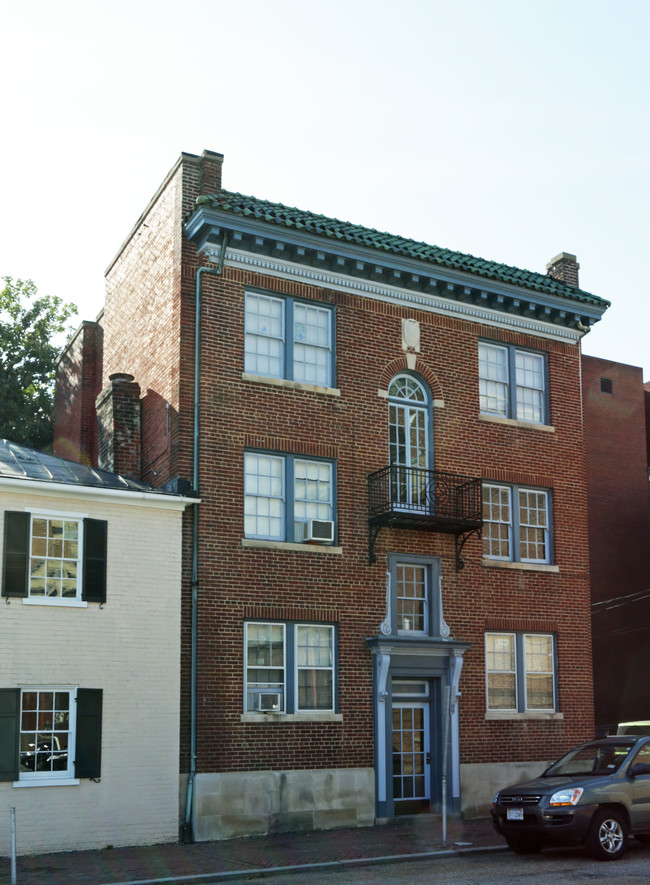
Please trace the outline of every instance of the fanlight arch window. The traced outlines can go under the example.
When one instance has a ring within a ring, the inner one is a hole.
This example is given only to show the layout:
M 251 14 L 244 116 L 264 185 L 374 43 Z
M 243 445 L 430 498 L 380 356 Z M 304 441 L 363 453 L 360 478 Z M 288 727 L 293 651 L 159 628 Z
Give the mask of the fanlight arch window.
M 402 374 L 394 377 L 390 383 L 388 393 L 390 398 L 416 403 L 420 403 L 424 406 L 428 405 L 429 397 L 427 392 L 421 382 L 411 375 Z

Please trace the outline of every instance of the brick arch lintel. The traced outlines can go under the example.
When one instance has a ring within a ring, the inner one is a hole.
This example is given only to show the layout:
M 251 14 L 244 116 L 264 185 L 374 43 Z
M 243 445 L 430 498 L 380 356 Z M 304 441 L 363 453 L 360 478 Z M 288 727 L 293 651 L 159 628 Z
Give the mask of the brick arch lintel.
M 434 406 L 440 407 L 444 405 L 444 399 L 442 387 L 436 375 L 433 371 L 424 361 L 421 357 L 417 356 L 414 369 L 413 370 L 425 380 L 429 386 L 431 391 Z M 386 396 L 389 385 L 393 377 L 401 372 L 410 370 L 406 354 L 393 360 L 384 366 L 380 376 L 379 389 Z

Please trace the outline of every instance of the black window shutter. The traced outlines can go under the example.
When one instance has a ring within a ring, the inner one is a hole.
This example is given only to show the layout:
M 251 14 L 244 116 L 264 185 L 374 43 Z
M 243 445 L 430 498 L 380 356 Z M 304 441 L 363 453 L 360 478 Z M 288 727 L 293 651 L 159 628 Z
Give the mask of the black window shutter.
M 75 755 L 75 778 L 99 778 L 101 774 L 101 744 L 102 722 L 102 689 L 87 689 L 77 688 L 77 695 L 76 740 Z
M 107 521 L 85 518 L 84 525 L 83 580 L 82 599 L 89 602 L 96 602 L 101 603 L 106 602 L 106 562 L 107 540 Z
M 11 689 L 0 689 L 0 781 L 17 781 L 19 777 L 19 724 L 20 690 L 13 688 Z
M 28 597 L 29 558 L 31 513 L 27 512 L 6 511 L 4 522 L 4 542 L 2 595 L 8 597 Z

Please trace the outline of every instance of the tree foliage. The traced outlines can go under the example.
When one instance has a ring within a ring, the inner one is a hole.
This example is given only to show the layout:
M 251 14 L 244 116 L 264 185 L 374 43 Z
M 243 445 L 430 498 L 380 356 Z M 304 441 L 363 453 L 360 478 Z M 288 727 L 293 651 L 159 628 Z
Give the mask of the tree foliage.
M 32 281 L 15 280 L 10 277 L 3 277 L 4 287 L 0 292 L 0 437 L 34 448 L 41 449 L 49 445 L 53 437 L 52 414 L 54 394 L 55 365 L 65 333 L 70 331 L 67 325 L 70 318 L 78 312 L 75 306 L 64 302 L 57 296 L 38 296 L 36 285 Z

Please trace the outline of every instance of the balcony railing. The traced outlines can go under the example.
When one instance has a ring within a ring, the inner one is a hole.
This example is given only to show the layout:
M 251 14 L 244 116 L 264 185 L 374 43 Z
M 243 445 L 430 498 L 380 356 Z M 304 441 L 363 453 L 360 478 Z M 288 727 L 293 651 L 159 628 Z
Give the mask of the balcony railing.
M 450 533 L 459 536 L 481 530 L 482 523 L 481 478 L 470 477 L 439 471 L 394 464 L 368 475 L 368 515 L 370 531 L 370 560 L 374 561 L 373 546 L 377 534 L 382 525 L 396 527 Z M 457 543 L 457 560 L 459 552 Z

